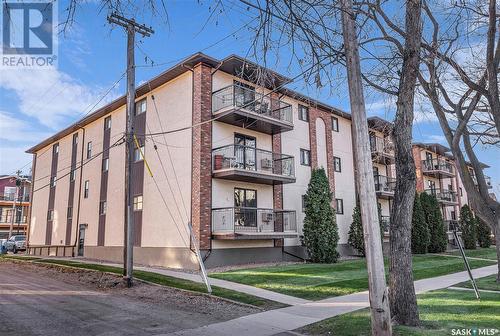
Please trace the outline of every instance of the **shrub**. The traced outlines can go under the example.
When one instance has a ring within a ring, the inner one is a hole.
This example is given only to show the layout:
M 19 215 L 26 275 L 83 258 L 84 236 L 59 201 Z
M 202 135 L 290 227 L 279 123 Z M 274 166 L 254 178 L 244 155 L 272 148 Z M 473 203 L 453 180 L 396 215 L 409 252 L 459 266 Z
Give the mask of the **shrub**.
M 476 249 L 476 221 L 472 212 L 468 205 L 465 205 L 461 208 L 460 213 L 459 228 L 460 228 L 462 239 L 465 249 Z
M 444 252 L 446 249 L 448 240 L 447 233 L 442 216 L 438 201 L 435 196 L 425 193 L 420 193 L 420 201 L 422 206 L 429 232 L 430 239 L 428 247 L 428 252 L 435 253 Z
M 477 217 L 475 217 L 476 223 L 477 236 L 477 240 L 479 244 L 479 246 L 483 248 L 487 248 L 491 246 L 491 230 L 489 226 L 483 221 Z
M 332 197 L 327 176 L 323 168 L 313 170 L 305 197 L 305 215 L 303 231 L 304 235 L 304 242 L 309 255 L 313 262 L 331 263 L 337 261 L 338 257 L 337 247 L 338 241 L 338 230 L 335 217 L 335 212 L 331 205 Z
M 364 240 L 360 209 L 357 205 L 353 210 L 352 221 L 348 235 L 348 244 L 358 251 L 361 255 L 365 256 Z
M 426 220 L 424 211 L 420 200 L 420 196 L 416 193 L 415 197 L 413 209 L 411 240 L 412 253 L 417 254 L 423 254 L 427 253 L 428 248 L 430 241 L 429 229 Z

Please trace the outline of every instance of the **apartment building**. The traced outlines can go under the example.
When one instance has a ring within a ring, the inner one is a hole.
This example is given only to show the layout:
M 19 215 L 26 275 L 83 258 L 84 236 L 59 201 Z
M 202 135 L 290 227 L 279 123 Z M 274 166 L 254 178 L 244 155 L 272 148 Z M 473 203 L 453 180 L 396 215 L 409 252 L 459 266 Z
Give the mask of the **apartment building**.
M 339 251 L 349 253 L 347 238 L 356 199 L 351 121 L 348 113 L 286 88 L 289 78 L 234 55 L 221 60 L 199 53 L 193 55 L 137 88 L 134 127 L 138 147 L 135 151 L 132 176 L 133 212 L 135 226 L 134 255 L 136 263 L 172 267 L 197 268 L 197 262 L 193 253 L 187 226 L 190 221 L 208 267 L 240 263 L 280 260 L 295 260 L 304 255 L 301 240 L 304 216 L 303 202 L 312 169 L 324 166 L 333 192 L 340 237 Z M 79 255 L 102 260 L 121 261 L 123 256 L 124 232 L 124 204 L 125 152 L 123 137 L 125 130 L 125 97 L 121 97 L 28 150 L 34 157 L 34 188 L 29 235 L 29 253 L 45 255 Z M 377 197 L 384 220 L 388 221 L 394 189 L 394 155 L 390 138 L 391 123 L 379 118 L 370 118 L 369 125 Z
M 17 176 L 5 175 L 0 177 L 0 239 L 7 239 L 12 225 L 12 234 L 26 234 L 30 200 L 31 184 L 29 177 L 25 176 L 18 178 Z

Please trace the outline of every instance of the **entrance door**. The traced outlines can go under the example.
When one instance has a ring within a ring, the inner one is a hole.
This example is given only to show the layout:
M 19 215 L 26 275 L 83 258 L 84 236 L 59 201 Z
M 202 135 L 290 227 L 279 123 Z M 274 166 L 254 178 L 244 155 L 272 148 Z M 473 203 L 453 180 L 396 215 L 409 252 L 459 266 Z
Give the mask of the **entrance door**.
M 84 249 L 85 231 L 86 225 L 84 224 L 80 224 L 79 228 L 79 232 L 78 251 L 78 256 L 83 256 L 84 254 Z
M 256 170 L 256 138 L 240 134 L 235 134 L 234 138 L 236 163 L 237 167 L 241 169 Z
M 234 216 L 235 220 L 235 229 L 246 230 L 252 230 L 257 227 L 257 191 L 250 189 L 234 188 L 234 200 L 235 212 Z

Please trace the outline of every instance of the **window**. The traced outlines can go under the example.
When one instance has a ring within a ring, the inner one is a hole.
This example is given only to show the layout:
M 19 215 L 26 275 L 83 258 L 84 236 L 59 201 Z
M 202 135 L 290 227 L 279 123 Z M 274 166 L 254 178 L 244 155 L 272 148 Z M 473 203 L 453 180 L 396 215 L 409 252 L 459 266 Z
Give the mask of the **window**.
M 52 221 L 54 218 L 54 210 L 49 210 L 47 215 L 47 219 L 48 221 Z
M 87 159 L 90 159 L 92 155 L 92 142 L 88 142 L 87 145 Z
M 111 116 L 109 116 L 104 119 L 104 130 L 110 130 L 111 128 Z
M 76 170 L 71 170 L 70 175 L 70 182 L 71 182 L 75 181 L 76 175 Z
M 4 199 L 6 200 L 13 201 L 15 197 L 17 187 L 6 187 L 8 186 L 4 187 Z
M 143 113 L 146 112 L 147 108 L 147 106 L 146 99 L 139 100 L 141 101 L 136 102 L 135 115 L 138 115 Z
M 339 214 L 344 214 L 343 199 L 338 199 L 334 200 L 336 201 L 336 213 Z
M 143 196 L 141 195 L 137 195 L 139 196 L 134 196 L 133 201 L 133 210 L 135 211 L 139 211 L 143 209 Z
M 50 186 L 51 188 L 56 186 L 56 176 L 52 176 L 50 179 Z
M 133 158 L 134 162 L 142 161 L 143 157 L 142 159 L 141 151 L 143 155 L 144 153 L 144 144 L 140 144 L 140 146 L 139 148 L 135 147 L 134 150 L 134 154 Z
M 68 207 L 67 210 L 67 218 L 70 219 L 72 218 L 73 208 L 74 207 Z
M 59 144 L 55 144 L 53 147 L 53 153 L 56 154 L 59 152 Z
M 459 187 L 459 192 L 461 197 L 463 197 L 463 191 L 462 187 Z
M 89 180 L 86 180 L 84 183 L 84 198 L 88 198 L 89 194 Z
M 304 195 L 301 196 L 302 208 L 302 212 L 305 212 L 306 204 L 306 196 Z
M 76 146 L 78 143 L 78 133 L 75 133 L 73 136 L 73 146 Z
M 341 172 L 341 159 L 339 157 L 335 157 L 334 155 L 333 160 L 333 164 L 335 173 L 336 172 Z
M 109 158 L 104 158 L 102 162 L 102 171 L 104 172 L 108 171 L 109 167 Z
M 101 215 L 105 215 L 106 213 L 107 206 L 107 202 L 105 201 L 101 201 L 99 205 L 99 214 Z
M 305 121 L 309 121 L 309 108 L 305 106 L 299 104 L 298 107 L 298 114 L 299 120 Z
M 300 159 L 301 165 L 309 166 L 311 165 L 310 160 L 310 151 L 305 149 L 300 149 Z
M 339 132 L 339 128 L 338 119 L 337 117 L 332 117 L 332 131 Z

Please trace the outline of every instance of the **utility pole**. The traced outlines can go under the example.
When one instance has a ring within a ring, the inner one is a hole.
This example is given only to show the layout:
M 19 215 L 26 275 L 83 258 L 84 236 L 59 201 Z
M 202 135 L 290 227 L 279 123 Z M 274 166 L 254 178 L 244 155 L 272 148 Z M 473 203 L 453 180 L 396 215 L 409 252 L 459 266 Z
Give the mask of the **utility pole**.
M 15 182 L 16 188 L 13 202 L 12 211 L 12 216 L 10 225 L 9 229 L 9 233 L 8 238 L 12 237 L 15 220 L 17 213 L 17 209 L 16 202 L 19 196 L 20 178 L 19 180 L 20 171 L 16 171 L 16 178 Z
M 374 180 L 372 168 L 371 153 L 369 145 L 369 136 L 364 99 L 358 46 L 355 22 L 352 6 L 352 0 L 341 0 L 343 33 L 347 70 L 354 142 L 357 148 L 354 153 L 357 171 L 356 177 L 358 181 L 361 216 L 363 227 L 369 285 L 369 296 L 371 315 L 371 323 L 372 335 L 376 336 L 383 335 L 391 335 L 392 331 L 388 293 L 386 283 L 377 205 L 375 194 Z
M 136 31 L 143 36 L 148 37 L 155 32 L 151 28 L 141 24 L 136 23 L 135 20 L 125 18 L 115 13 L 107 17 L 110 23 L 119 25 L 125 28 L 127 32 L 127 88 L 126 111 L 126 158 L 125 181 L 125 221 L 126 225 L 124 247 L 124 278 L 129 288 L 133 283 L 133 256 L 134 234 L 133 209 L 133 198 L 131 185 L 132 169 L 132 163 L 134 151 L 133 123 L 135 112 L 135 60 L 134 56 L 135 36 Z

